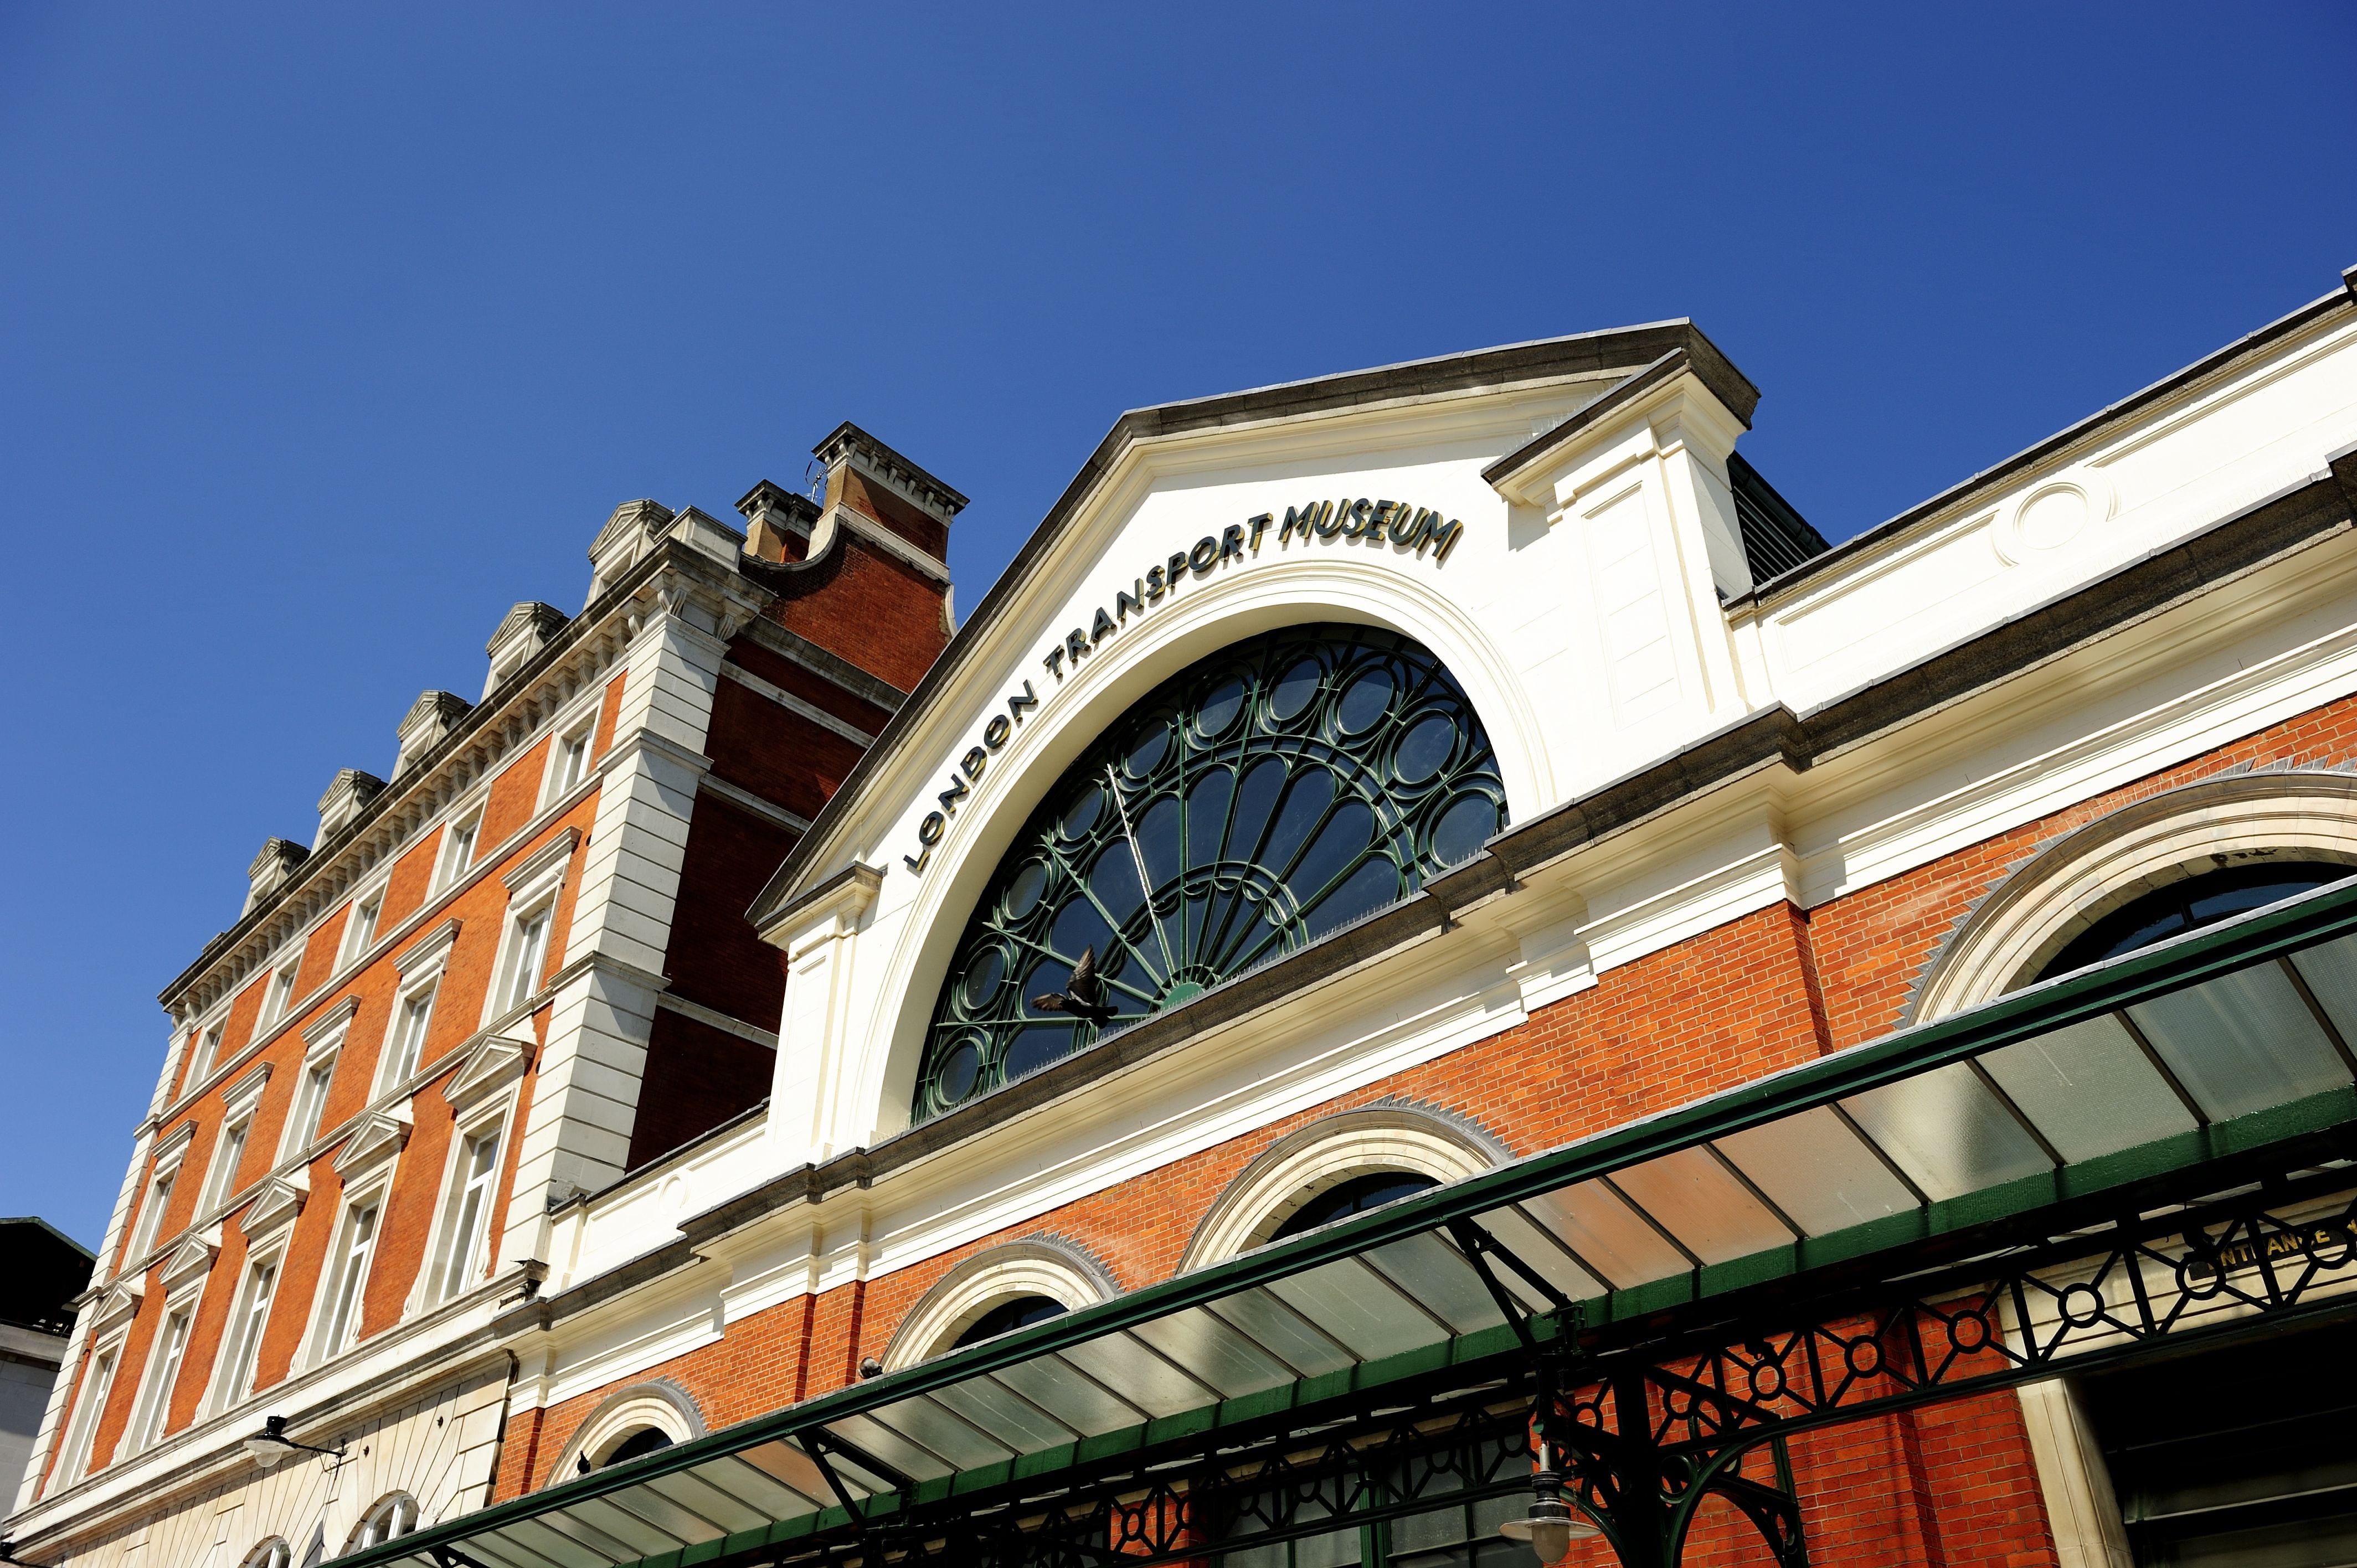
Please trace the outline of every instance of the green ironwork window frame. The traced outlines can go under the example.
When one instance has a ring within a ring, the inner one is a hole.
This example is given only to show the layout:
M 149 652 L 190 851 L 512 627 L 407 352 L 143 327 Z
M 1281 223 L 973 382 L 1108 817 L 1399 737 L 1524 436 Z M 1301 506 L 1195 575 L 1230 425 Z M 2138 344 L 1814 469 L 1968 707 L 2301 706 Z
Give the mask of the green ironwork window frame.
M 1505 823 L 1505 790 L 1488 737 L 1462 689 L 1431 651 L 1408 638 L 1368 626 L 1325 624 L 1279 629 L 1230 646 L 1165 682 L 1113 724 L 1046 795 L 996 870 L 954 952 L 927 1037 L 912 1113 L 921 1122 L 1399 900 L 1443 868 L 1469 857 Z M 1036 998 L 1063 992 L 1083 950 L 1092 950 L 1113 1017 L 1103 1025 L 1038 1006 Z

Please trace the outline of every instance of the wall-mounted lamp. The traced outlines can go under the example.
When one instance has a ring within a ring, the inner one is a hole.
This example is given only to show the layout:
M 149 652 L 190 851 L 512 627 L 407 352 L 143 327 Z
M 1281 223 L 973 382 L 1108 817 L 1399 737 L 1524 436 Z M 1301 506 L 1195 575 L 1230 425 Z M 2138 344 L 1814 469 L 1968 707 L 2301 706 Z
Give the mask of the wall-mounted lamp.
M 285 1435 L 286 1417 L 274 1415 L 266 1418 L 264 1430 L 242 1439 L 243 1446 L 264 1469 L 272 1469 L 296 1452 L 320 1453 L 340 1461 L 346 1456 L 343 1447 L 330 1449 L 297 1442 Z

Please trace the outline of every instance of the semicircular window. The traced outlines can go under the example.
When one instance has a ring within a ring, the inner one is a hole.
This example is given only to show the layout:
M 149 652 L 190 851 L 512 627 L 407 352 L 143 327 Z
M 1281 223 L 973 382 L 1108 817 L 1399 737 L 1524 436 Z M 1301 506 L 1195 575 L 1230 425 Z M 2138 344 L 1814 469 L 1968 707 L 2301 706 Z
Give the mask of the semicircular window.
M 958 945 L 927 1038 L 913 1113 L 920 1121 L 1048 1065 L 1111 1033 L 1398 900 L 1443 868 L 1470 857 L 1504 822 L 1503 786 L 1486 736 L 1462 691 L 1433 655 L 1415 641 L 1371 628 L 1326 624 L 1284 629 L 1233 645 L 1163 683 L 1109 728 L 1052 789 L 1016 838 Z

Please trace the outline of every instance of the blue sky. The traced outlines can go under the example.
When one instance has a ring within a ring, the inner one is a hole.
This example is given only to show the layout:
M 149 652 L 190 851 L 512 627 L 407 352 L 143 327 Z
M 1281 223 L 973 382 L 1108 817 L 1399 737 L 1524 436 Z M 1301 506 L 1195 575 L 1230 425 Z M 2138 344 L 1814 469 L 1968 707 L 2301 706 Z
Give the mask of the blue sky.
M 266 835 L 310 838 L 316 799 L 339 767 L 389 771 L 394 723 L 421 688 L 479 689 L 487 635 L 514 600 L 580 605 L 588 540 L 615 503 L 643 495 L 717 513 L 761 477 L 799 489 L 812 444 L 853 418 L 975 498 L 952 537 L 960 603 L 973 605 L 1122 408 L 1429 354 L 1673 316 L 1693 316 L 1765 392 L 1746 452 L 1833 539 L 1851 534 L 2316 295 L 2357 259 L 2357 13 L 2344 5 L 2101 7 L 1173 7 L 56 5 L 0 5 L 0 420 L 16 652 L 0 697 L 0 1213 L 37 1212 L 96 1242 L 166 1039 L 155 994 L 239 908 L 245 864 Z

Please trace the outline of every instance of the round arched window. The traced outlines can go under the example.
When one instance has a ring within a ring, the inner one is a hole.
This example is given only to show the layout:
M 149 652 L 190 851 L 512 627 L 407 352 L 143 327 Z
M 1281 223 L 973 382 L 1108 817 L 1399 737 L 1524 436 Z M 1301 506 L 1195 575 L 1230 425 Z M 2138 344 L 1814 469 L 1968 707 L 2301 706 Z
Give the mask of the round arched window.
M 912 1112 L 920 1121 L 1056 1060 L 1102 1036 L 1397 900 L 1440 869 L 1473 855 L 1504 822 L 1504 789 L 1487 738 L 1463 691 L 1424 647 L 1392 633 L 1353 625 L 1287 628 L 1232 646 L 1163 683 L 1109 728 L 1053 788 L 1015 839 L 955 950 L 928 1036 Z
M 1006 1300 L 990 1308 L 958 1335 L 948 1348 L 952 1349 L 981 1342 L 1065 1314 L 1069 1310 L 1063 1303 L 1042 1295 L 1025 1295 Z
M 2037 978 L 2048 980 L 2294 897 L 2352 875 L 2352 866 L 2324 862 L 2263 862 L 2207 872 L 2170 883 L 2133 901 L 2096 921 L 2046 964 Z
M 1438 1187 L 1435 1178 L 1414 1172 L 1384 1171 L 1366 1174 L 1345 1181 L 1318 1193 L 1287 1216 L 1270 1236 L 1272 1241 L 1286 1240 Z

